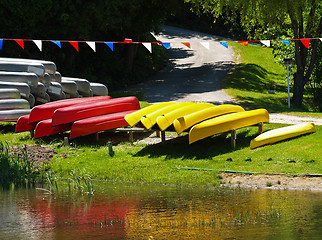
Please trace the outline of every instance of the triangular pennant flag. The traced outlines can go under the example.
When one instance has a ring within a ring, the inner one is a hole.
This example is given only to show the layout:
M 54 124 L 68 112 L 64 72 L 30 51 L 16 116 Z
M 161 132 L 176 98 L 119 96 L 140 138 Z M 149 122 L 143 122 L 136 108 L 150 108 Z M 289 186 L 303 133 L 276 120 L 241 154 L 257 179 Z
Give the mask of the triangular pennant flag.
M 248 47 L 248 41 L 237 41 L 244 46 Z
M 56 41 L 52 40 L 51 42 L 52 42 L 58 46 L 60 49 L 61 47 L 61 42 L 60 41 Z
M 284 43 L 288 45 L 289 45 L 289 40 L 279 40 L 279 41 Z
M 0 50 L 2 50 L 3 44 L 3 39 L 0 39 Z
M 205 47 L 205 48 L 209 50 L 210 48 L 209 42 L 200 42 L 201 45 Z
M 33 40 L 33 41 L 37 47 L 38 47 L 41 52 L 42 50 L 42 41 L 40 40 Z
M 104 42 L 109 48 L 113 51 L 113 42 Z
M 133 43 L 132 39 L 125 38 L 124 41 L 124 43 Z
M 167 49 L 170 49 L 171 47 L 170 43 L 162 43 L 163 47 Z
M 151 54 L 152 52 L 152 47 L 151 43 L 142 43 L 142 45 L 146 47 L 149 51 Z
M 300 40 L 305 47 L 308 48 L 309 48 L 310 40 L 311 39 L 300 39 Z
M 95 42 L 86 42 L 92 49 L 95 53 L 96 51 L 96 46 Z
M 221 45 L 227 48 L 228 48 L 228 42 L 219 42 Z
M 20 45 L 23 50 L 24 48 L 24 42 L 25 41 L 21 40 L 14 39 L 14 41 L 15 41 Z
M 319 39 L 322 41 L 322 38 Z
M 191 46 L 189 42 L 181 42 L 181 43 L 189 48 L 191 48 Z
M 265 45 L 265 46 L 270 47 L 270 40 L 261 40 L 260 42 Z
M 78 42 L 76 41 L 69 41 L 70 45 L 71 44 L 78 52 L 79 50 Z

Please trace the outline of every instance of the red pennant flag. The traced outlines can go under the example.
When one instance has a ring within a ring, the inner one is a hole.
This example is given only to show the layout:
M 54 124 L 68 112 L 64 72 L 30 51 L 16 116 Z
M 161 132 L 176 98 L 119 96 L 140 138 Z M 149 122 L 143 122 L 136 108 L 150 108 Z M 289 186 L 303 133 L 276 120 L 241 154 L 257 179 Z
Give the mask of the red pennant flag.
M 311 39 L 300 39 L 300 40 L 305 47 L 308 48 L 309 48 L 310 40 Z
M 133 43 L 132 39 L 125 38 L 124 41 L 124 43 Z
M 239 43 L 247 47 L 248 47 L 248 41 L 238 41 Z
M 70 45 L 71 44 L 78 52 L 79 50 L 78 42 L 76 41 L 69 41 Z
M 190 42 L 183 42 L 181 43 L 189 48 L 191 48 Z
M 24 48 L 24 41 L 22 40 L 14 39 L 14 41 L 15 41 L 20 45 L 23 50 Z

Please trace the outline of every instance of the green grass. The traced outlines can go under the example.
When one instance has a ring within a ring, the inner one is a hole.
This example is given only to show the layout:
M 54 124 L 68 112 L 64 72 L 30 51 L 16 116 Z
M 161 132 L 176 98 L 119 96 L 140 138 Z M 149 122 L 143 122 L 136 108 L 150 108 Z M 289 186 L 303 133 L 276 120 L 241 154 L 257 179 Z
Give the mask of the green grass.
M 310 97 L 309 95 L 305 95 L 304 106 L 307 110 L 291 108 L 290 110 L 288 107 L 287 80 L 286 75 L 287 77 L 286 67 L 276 62 L 273 56 L 272 48 L 250 45 L 246 47 L 238 43 L 231 43 L 235 53 L 235 59 L 238 63 L 234 67 L 233 71 L 225 82 L 223 87 L 228 94 L 240 101 L 243 106 L 254 109 L 255 108 L 264 108 L 272 112 L 296 112 L 296 115 L 308 115 L 322 117 L 322 113 L 308 113 L 310 107 L 307 102 Z M 273 81 L 276 83 L 276 93 L 272 94 L 268 93 L 269 84 Z M 291 91 L 291 98 L 292 96 L 292 88 Z

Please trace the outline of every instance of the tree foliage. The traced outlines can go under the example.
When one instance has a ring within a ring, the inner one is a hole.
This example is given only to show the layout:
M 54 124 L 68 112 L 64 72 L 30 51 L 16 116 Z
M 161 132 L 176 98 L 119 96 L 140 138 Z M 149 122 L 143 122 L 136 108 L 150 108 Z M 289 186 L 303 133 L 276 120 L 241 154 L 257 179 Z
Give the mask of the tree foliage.
M 285 24 L 289 24 L 292 30 L 290 38 L 296 39 L 307 38 L 317 38 L 321 37 L 322 25 L 322 2 L 319 0 L 258 0 L 186 0 L 184 1 L 194 3 L 198 12 L 211 12 L 215 19 L 227 13 L 227 10 L 239 11 L 240 15 L 241 23 L 251 37 L 255 35 L 260 31 L 267 31 L 264 29 L 275 29 L 275 32 L 282 32 Z M 310 81 L 313 70 L 316 63 L 317 55 L 318 39 L 311 41 L 309 50 L 299 41 L 295 41 L 295 61 L 297 68 L 294 78 L 293 93 L 293 104 L 298 107 L 302 106 L 304 86 Z M 229 17 L 233 20 L 235 18 Z
M 178 1 L 164 0 L 122 0 L 96 0 L 92 1 L 78 0 L 0 0 L 0 18 L 1 24 L 0 29 L 2 38 L 34 39 L 93 41 L 122 41 L 126 38 L 131 38 L 135 41 L 153 41 L 150 32 L 158 29 L 168 15 L 175 7 Z M 124 78 L 126 83 L 129 78 L 138 78 L 141 72 L 149 71 L 141 68 L 154 68 L 163 48 L 154 48 L 155 54 L 151 54 L 143 47 L 118 44 L 113 53 L 105 46 L 97 46 L 97 52 L 93 53 L 86 44 L 80 44 L 80 52 L 78 53 L 68 44 L 63 45 L 62 50 L 58 51 L 56 46 L 51 43 L 45 43 L 41 54 L 32 43 L 25 43 L 26 49 L 22 50 L 14 43 L 5 43 L 1 55 L 15 57 L 44 58 L 55 61 L 60 71 L 64 74 L 75 75 L 79 77 L 96 77 L 95 81 L 104 81 L 100 78 L 110 79 L 112 85 L 119 85 Z

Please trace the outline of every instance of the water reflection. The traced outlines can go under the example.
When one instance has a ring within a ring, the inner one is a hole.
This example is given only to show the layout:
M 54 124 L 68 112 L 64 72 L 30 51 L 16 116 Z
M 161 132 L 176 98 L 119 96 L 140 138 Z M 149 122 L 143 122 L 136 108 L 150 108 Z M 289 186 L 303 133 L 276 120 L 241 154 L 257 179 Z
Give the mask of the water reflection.
M 94 196 L 84 196 L 63 194 L 49 195 L 42 191 L 30 190 L 0 191 L 0 239 L 162 239 L 274 239 L 319 239 L 322 234 L 322 193 L 317 192 L 226 189 L 207 190 L 203 189 L 183 189 L 170 187 L 126 185 L 118 185 L 102 184 Z

